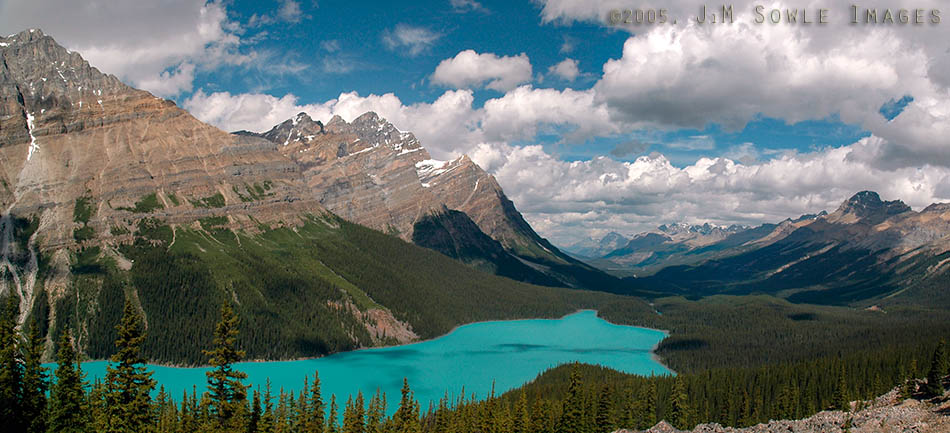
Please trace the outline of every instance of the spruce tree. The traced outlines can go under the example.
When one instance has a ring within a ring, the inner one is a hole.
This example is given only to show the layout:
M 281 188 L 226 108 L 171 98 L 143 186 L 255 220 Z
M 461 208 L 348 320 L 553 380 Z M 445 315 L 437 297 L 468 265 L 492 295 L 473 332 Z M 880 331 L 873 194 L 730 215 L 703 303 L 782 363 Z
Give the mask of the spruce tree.
M 20 350 L 20 342 L 16 327 L 19 313 L 16 296 L 11 293 L 7 296 L 3 309 L 0 313 L 0 419 L 4 420 L 5 428 L 16 432 L 25 431 L 27 423 L 23 416 L 23 410 L 20 405 L 23 392 L 23 360 Z
M 110 359 L 111 363 L 107 368 L 106 383 L 107 387 L 106 400 L 108 415 L 108 432 L 125 433 L 141 432 L 154 423 L 150 395 L 157 382 L 151 378 L 152 373 L 144 367 L 146 361 L 141 354 L 141 347 L 145 339 L 145 329 L 139 314 L 132 302 L 126 299 L 122 320 L 116 327 L 117 337 L 115 343 L 116 352 Z
M 417 405 L 414 400 L 413 394 L 409 386 L 407 378 L 404 378 L 404 383 L 401 392 L 401 398 L 399 406 L 396 412 L 393 416 L 393 420 L 395 433 L 417 433 L 421 429 L 417 412 Z
M 240 361 L 245 356 L 245 352 L 237 349 L 238 325 L 238 318 L 229 303 L 225 302 L 221 309 L 221 319 L 216 326 L 214 333 L 213 350 L 203 352 L 209 357 L 209 364 L 214 368 L 206 374 L 208 382 L 210 411 L 217 420 L 219 426 L 233 428 L 239 423 L 238 416 L 246 406 L 247 388 L 242 381 L 247 378 L 247 374 L 233 369 L 233 364 Z
M 323 433 L 325 425 L 325 407 L 321 393 L 321 384 L 318 372 L 315 371 L 313 383 L 311 384 L 307 413 L 304 415 L 303 428 L 304 433 Z
M 338 412 L 338 408 L 335 395 L 331 395 L 330 411 L 328 416 L 327 421 L 325 432 L 328 433 L 339 433 Z
M 584 418 L 584 402 L 581 393 L 581 382 L 578 365 L 575 363 L 571 370 L 569 387 L 565 399 L 563 400 L 560 420 L 558 424 L 558 432 L 563 433 L 586 433 Z
M 160 433 L 172 433 L 180 430 L 180 426 L 178 422 L 178 416 L 176 407 L 170 396 L 166 391 L 162 385 L 156 398 L 156 402 L 155 406 L 156 412 L 155 418 L 157 421 L 157 431 Z
M 641 412 L 643 417 L 640 426 L 644 428 L 649 428 L 653 426 L 657 423 L 657 385 L 656 380 L 650 380 L 648 385 L 641 388 L 641 399 L 642 405 Z
M 24 371 L 21 404 L 22 416 L 27 422 L 25 431 L 38 433 L 46 431 L 46 416 L 47 394 L 49 387 L 47 368 L 43 367 L 41 362 L 44 348 L 44 340 L 41 336 L 38 328 L 34 322 L 30 326 L 24 350 Z
M 690 418 L 688 402 L 688 397 L 686 389 L 685 380 L 681 378 L 677 378 L 674 382 L 670 398 L 670 418 L 669 422 L 675 427 L 687 430 Z
M 378 387 L 370 401 L 367 413 L 367 424 L 366 429 L 367 433 L 381 433 L 383 426 L 383 420 L 385 416 L 385 397 Z
M 86 394 L 86 405 L 88 416 L 87 418 L 90 431 L 103 432 L 108 430 L 108 418 L 109 414 L 105 396 L 107 390 L 105 385 L 98 377 Z
M 258 431 L 262 433 L 273 433 L 276 428 L 276 424 L 272 400 L 271 385 L 269 377 L 266 382 L 265 392 L 262 399 L 263 410 L 259 423 Z
M 850 411 L 850 398 L 848 388 L 847 376 L 843 361 L 839 362 L 839 366 L 837 378 L 837 385 L 833 396 L 832 403 L 834 409 L 844 411 Z
M 355 400 L 351 397 L 348 398 L 343 415 L 343 433 L 365 433 L 365 421 L 364 402 L 362 394 L 360 390 Z
M 83 374 L 80 366 L 78 353 L 74 350 L 68 329 L 62 333 L 57 356 L 57 367 L 55 373 L 56 380 L 51 387 L 48 409 L 48 423 L 47 432 L 52 433 L 82 433 L 87 431 L 87 422 Z
M 945 341 L 941 340 L 936 349 L 933 356 L 930 370 L 927 376 L 927 391 L 930 396 L 942 396 L 945 390 L 942 382 L 944 377 L 948 375 L 948 365 Z
M 259 429 L 259 425 L 261 417 L 261 399 L 259 390 L 259 386 L 258 389 L 254 391 L 249 416 L 247 429 L 248 433 L 257 433 Z
M 603 433 L 610 432 L 614 430 L 612 411 L 612 395 L 609 388 L 606 384 L 601 387 L 596 414 L 595 427 L 595 431 L 598 433 Z
M 530 428 L 531 420 L 526 394 L 523 387 L 518 399 L 513 417 L 513 433 L 528 433 Z
M 448 399 L 448 395 L 447 393 L 440 399 L 438 407 L 435 411 L 434 416 L 433 428 L 437 431 L 441 432 L 445 432 L 449 430 L 448 418 L 449 414 Z M 512 433 L 519 433 L 519 429 L 513 429 Z

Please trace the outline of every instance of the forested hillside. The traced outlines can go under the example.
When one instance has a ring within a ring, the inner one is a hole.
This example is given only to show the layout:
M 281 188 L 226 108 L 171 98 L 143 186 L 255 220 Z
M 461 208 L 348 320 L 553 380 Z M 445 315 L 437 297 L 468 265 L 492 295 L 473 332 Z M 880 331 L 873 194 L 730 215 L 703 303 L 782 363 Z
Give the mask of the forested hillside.
M 50 383 L 47 370 L 39 364 L 42 342 L 34 326 L 22 333 L 15 329 L 17 305 L 9 297 L 0 319 L 0 402 L 7 427 L 12 432 L 43 431 L 193 432 L 336 432 L 349 433 L 490 432 L 541 433 L 545 432 L 606 433 L 621 427 L 646 428 L 663 419 L 680 428 L 690 428 L 700 422 L 715 422 L 728 426 L 745 426 L 773 419 L 803 418 L 823 409 L 838 409 L 847 413 L 861 408 L 863 402 L 898 385 L 903 398 L 943 397 L 949 364 L 946 343 L 909 342 L 796 362 L 781 362 L 755 368 L 727 367 L 660 377 L 633 376 L 600 367 L 574 364 L 554 368 L 520 389 L 482 400 L 466 397 L 446 398 L 426 409 L 414 397 L 409 383 L 404 380 L 400 397 L 383 395 L 329 396 L 321 394 L 319 373 L 302 385 L 298 394 L 265 388 L 250 390 L 243 383 L 246 376 L 232 366 L 246 355 L 239 347 L 240 321 L 234 313 L 231 300 L 224 300 L 211 342 L 204 353 L 214 370 L 208 372 L 207 391 L 187 393 L 178 399 L 161 389 L 153 399 L 150 394 L 157 386 L 140 355 L 147 333 L 140 313 L 130 301 L 125 301 L 107 379 L 90 387 L 83 380 L 80 357 L 68 330 L 61 335 L 54 381 Z
M 198 225 L 172 227 L 151 219 L 140 225 L 132 243 L 116 248 L 127 261 L 124 266 L 117 262 L 115 253 L 93 245 L 77 251 L 72 269 L 76 279 L 69 296 L 58 297 L 55 318 L 49 318 L 43 298 L 35 304 L 31 319 L 44 332 L 50 319 L 50 337 L 56 342 L 66 328 L 73 327 L 82 350 L 95 360 L 111 355 L 111 344 L 124 297 L 134 300 L 144 313 L 149 332 L 143 348 L 146 357 L 156 362 L 199 364 L 204 361 L 201 350 L 209 344 L 214 314 L 222 301 L 231 300 L 246 327 L 240 343 L 251 359 L 283 359 L 316 356 L 367 346 L 399 343 L 438 336 L 461 324 L 482 320 L 533 317 L 559 317 L 580 308 L 592 308 L 613 296 L 608 294 L 528 285 L 475 270 L 438 253 L 327 214 L 292 228 L 263 229 L 255 234 L 222 228 L 227 219 L 205 218 Z

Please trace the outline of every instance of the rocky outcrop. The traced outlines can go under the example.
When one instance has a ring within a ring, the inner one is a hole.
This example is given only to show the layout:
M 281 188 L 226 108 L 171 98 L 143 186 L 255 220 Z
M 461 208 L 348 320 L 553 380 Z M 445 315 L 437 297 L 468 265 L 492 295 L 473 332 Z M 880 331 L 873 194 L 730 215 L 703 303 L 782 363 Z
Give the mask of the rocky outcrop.
M 849 412 L 835 411 L 824 411 L 807 418 L 799 420 L 779 420 L 744 428 L 724 427 L 718 424 L 700 424 L 691 430 L 683 431 L 674 428 L 664 421 L 641 433 L 811 433 L 885 433 L 904 432 L 927 433 L 944 433 L 950 431 L 950 402 L 945 398 L 927 401 L 911 399 L 903 400 L 899 398 L 899 393 L 897 389 L 870 402 L 862 402 L 863 408 Z M 631 430 L 619 430 L 614 433 L 638 433 Z M 852 406 L 857 406 L 857 401 Z
M 601 289 L 604 282 L 614 290 L 621 282 L 567 256 L 538 235 L 524 219 L 493 177 L 464 155 L 448 161 L 434 160 L 412 133 L 400 131 L 373 112 L 368 112 L 348 123 L 337 115 L 324 125 L 301 113 L 261 134 L 239 131 L 236 136 L 263 138 L 276 145 L 279 152 L 295 162 L 311 196 L 327 209 L 344 218 L 431 248 L 481 268 L 524 281 L 549 285 L 574 286 Z M 428 232 L 417 236 L 415 232 L 421 221 L 426 228 L 438 228 L 439 234 Z M 446 211 L 460 212 L 466 218 L 444 217 Z M 465 235 L 463 239 L 445 235 L 452 232 Z M 427 222 L 439 221 L 435 226 Z M 459 224 L 456 228 L 445 224 Z M 471 245 L 457 245 L 472 241 Z M 454 254 L 463 249 L 465 254 Z

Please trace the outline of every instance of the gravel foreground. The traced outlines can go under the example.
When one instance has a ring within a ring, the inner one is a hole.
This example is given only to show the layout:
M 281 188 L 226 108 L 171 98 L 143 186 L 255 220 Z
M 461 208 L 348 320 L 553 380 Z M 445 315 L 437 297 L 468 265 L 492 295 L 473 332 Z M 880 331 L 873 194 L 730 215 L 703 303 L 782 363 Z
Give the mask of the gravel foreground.
M 694 429 L 686 431 L 676 429 L 666 422 L 662 421 L 648 430 L 640 431 L 622 429 L 613 433 L 844 433 L 950 433 L 950 392 L 939 398 L 926 400 L 909 399 L 903 400 L 899 398 L 899 390 L 896 388 L 872 401 L 852 402 L 852 411 L 822 411 L 810 417 L 799 420 L 776 420 L 744 428 L 724 427 L 715 423 L 697 425 Z M 863 404 L 859 410 L 859 404 Z

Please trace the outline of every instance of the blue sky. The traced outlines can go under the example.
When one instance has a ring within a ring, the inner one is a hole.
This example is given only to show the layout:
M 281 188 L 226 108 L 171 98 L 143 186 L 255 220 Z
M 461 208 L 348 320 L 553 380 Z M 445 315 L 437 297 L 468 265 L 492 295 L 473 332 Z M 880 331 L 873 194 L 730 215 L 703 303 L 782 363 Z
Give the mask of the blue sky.
M 857 191 L 874 190 L 887 200 L 900 199 L 917 209 L 950 199 L 950 22 L 906 26 L 848 25 L 848 4 L 833 5 L 828 26 L 752 23 L 753 0 L 734 0 L 737 22 L 729 25 L 699 25 L 686 19 L 700 10 L 700 0 L 668 0 L 669 16 L 683 17 L 677 25 L 614 27 L 605 22 L 610 10 L 635 6 L 624 0 L 437 0 L 414 2 L 307 0 L 229 1 L 186 0 L 93 2 L 66 0 L 0 0 L 0 34 L 38 27 L 100 69 L 136 87 L 175 101 L 199 119 L 226 130 L 266 130 L 303 110 L 319 121 L 338 115 L 349 121 L 370 109 L 419 139 L 434 159 L 450 159 L 465 154 L 493 175 L 534 228 L 557 243 L 566 244 L 616 231 L 627 235 L 672 222 L 753 225 L 833 209 Z M 864 0 L 863 7 L 941 9 L 944 0 Z M 803 0 L 793 6 L 829 7 L 820 0 Z
M 588 22 L 543 22 L 539 3 L 503 1 L 462 2 L 455 6 L 447 0 L 410 1 L 395 7 L 390 1 L 300 1 L 294 22 L 279 19 L 281 2 L 239 1 L 229 2 L 228 13 L 233 20 L 250 24 L 241 37 L 252 42 L 253 48 L 271 56 L 273 63 L 289 69 L 284 72 L 263 71 L 236 66 L 197 72 L 193 89 L 208 92 L 295 94 L 301 104 L 317 103 L 337 97 L 342 91 L 355 91 L 361 95 L 395 93 L 406 105 L 435 100 L 446 88 L 431 82 L 431 75 L 440 62 L 466 49 L 503 56 L 528 55 L 535 71 L 531 84 L 537 87 L 587 89 L 594 85 L 606 60 L 621 57 L 623 43 L 631 33 Z M 725 130 L 714 122 L 705 128 L 642 131 L 583 140 L 564 140 L 556 128 L 515 144 L 542 143 L 547 151 L 566 161 L 588 160 L 601 155 L 626 162 L 652 152 L 661 152 L 677 167 L 691 164 L 701 157 L 737 156 L 753 145 L 758 155 L 743 155 L 759 158 L 790 151 L 807 152 L 822 148 L 848 145 L 869 134 L 858 126 L 842 123 L 835 115 L 825 119 L 787 124 L 781 119 L 760 117 L 739 130 Z M 399 26 L 428 34 L 433 40 L 416 45 L 390 46 L 385 42 Z M 566 58 L 576 59 L 581 76 L 570 82 L 545 72 Z M 479 88 L 474 90 L 476 108 L 487 99 L 504 95 L 495 89 Z M 634 139 L 645 145 L 641 151 L 611 152 L 617 145 Z M 192 94 L 184 92 L 171 97 L 181 104 Z

